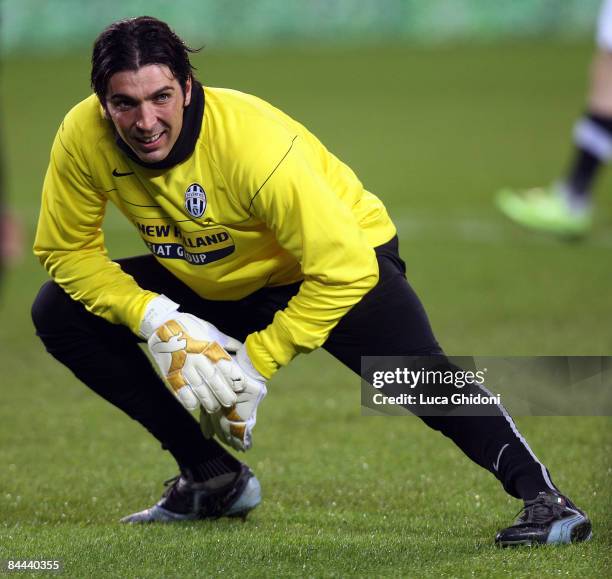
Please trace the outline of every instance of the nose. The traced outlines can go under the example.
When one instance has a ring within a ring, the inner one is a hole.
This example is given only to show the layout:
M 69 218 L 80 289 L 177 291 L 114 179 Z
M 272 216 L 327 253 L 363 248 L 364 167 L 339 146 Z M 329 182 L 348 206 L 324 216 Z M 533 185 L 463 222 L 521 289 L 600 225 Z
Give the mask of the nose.
M 144 132 L 150 131 L 154 129 L 157 122 L 157 118 L 154 110 L 151 104 L 145 102 L 139 107 L 138 116 L 136 123 L 136 127 L 140 130 Z

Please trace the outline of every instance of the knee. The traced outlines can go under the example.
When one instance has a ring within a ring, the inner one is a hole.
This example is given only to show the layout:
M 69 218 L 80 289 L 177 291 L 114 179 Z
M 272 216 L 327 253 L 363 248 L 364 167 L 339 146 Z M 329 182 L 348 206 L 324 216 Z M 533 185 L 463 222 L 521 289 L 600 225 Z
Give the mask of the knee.
M 66 318 L 66 310 L 72 300 L 70 298 L 59 285 L 52 281 L 48 281 L 42 286 L 33 303 L 31 310 L 31 315 L 33 323 L 38 333 L 42 332 L 46 332 L 55 328 Z

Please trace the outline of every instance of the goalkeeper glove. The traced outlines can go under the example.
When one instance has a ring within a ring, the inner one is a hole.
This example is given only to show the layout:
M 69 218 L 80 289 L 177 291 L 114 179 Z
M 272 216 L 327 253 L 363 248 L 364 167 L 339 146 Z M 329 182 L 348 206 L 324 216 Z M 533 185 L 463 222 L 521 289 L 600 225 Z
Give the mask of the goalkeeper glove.
M 200 425 L 205 436 L 210 439 L 215 434 L 219 440 L 238 450 L 245 451 L 252 447 L 252 431 L 256 423 L 257 408 L 259 404 L 267 394 L 265 379 L 253 366 L 243 344 L 233 357 L 233 361 L 239 369 L 240 379 L 233 382 L 237 397 L 236 404 L 230 408 L 223 408 L 212 414 L 202 410 L 200 414 Z M 220 372 L 226 372 L 229 368 L 224 365 Z M 235 372 L 232 376 L 236 376 L 239 372 Z
M 141 335 L 148 339 L 149 349 L 163 376 L 176 394 L 180 402 L 189 410 L 194 410 L 200 403 L 208 413 L 214 413 L 222 408 L 231 409 L 237 401 L 236 389 L 242 390 L 244 381 L 242 371 L 227 352 L 236 352 L 242 345 L 239 341 L 224 334 L 213 325 L 190 314 L 178 312 L 178 305 L 164 296 L 158 296 L 149 303 L 140 328 Z

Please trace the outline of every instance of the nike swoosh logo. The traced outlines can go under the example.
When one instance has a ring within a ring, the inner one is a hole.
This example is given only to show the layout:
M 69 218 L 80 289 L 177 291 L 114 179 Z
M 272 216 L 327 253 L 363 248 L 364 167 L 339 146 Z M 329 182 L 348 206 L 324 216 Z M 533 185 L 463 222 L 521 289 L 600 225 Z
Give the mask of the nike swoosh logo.
M 493 463 L 493 467 L 496 472 L 499 470 L 499 465 L 502 454 L 504 451 L 509 445 L 507 442 L 501 449 L 498 455 L 497 459 L 495 463 Z
M 122 177 L 132 175 L 134 174 L 134 172 L 120 173 L 116 168 L 112 171 L 112 175 L 116 177 Z

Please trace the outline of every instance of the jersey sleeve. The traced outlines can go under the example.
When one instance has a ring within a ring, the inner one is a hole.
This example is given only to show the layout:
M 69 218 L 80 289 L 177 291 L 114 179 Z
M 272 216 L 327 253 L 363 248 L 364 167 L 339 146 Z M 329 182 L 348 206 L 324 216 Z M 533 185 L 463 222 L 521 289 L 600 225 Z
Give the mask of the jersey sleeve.
M 299 291 L 290 301 L 286 308 L 276 313 L 272 323 L 266 328 L 247 337 L 247 350 L 255 367 L 262 375 L 269 377 L 280 367 L 286 365 L 297 353 L 311 351 L 322 345 L 332 330 L 346 313 L 375 285 L 378 279 L 378 266 L 375 254 L 349 208 L 332 189 L 316 159 L 296 136 L 274 170 L 253 197 L 251 211 L 273 231 L 280 246 L 293 255 L 300 264 L 304 278 Z
M 75 136 L 65 127 L 68 123 L 64 121 L 55 138 L 43 187 L 41 208 L 34 245 L 34 253 L 51 276 L 68 294 L 72 299 L 82 302 L 89 311 L 113 323 L 124 324 L 137 334 L 147 303 L 158 294 L 141 289 L 131 276 L 123 272 L 120 267 L 109 258 L 104 242 L 104 235 L 101 228 L 106 206 L 106 197 L 92 183 L 91 171 L 75 143 Z

